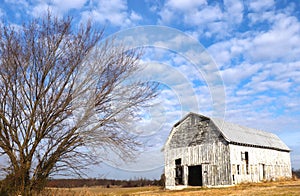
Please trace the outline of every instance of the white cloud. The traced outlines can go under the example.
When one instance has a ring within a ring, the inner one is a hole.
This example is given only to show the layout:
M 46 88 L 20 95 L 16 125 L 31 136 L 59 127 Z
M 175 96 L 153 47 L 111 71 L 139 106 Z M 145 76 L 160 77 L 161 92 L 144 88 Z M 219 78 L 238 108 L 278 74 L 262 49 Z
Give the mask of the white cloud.
M 46 15 L 44 14 L 48 12 L 46 11 L 50 11 L 52 15 L 53 14 L 56 15 L 58 17 L 62 17 L 62 13 L 60 13 L 58 9 L 57 8 L 57 7 L 50 5 L 44 2 L 40 3 L 34 6 L 31 11 L 29 11 L 32 16 L 37 18 Z
M 201 1 L 185 0 L 168 0 L 164 5 L 159 13 L 160 18 L 159 23 L 164 24 L 168 24 L 172 22 L 179 22 L 179 24 L 181 20 L 185 23 L 189 25 L 198 25 L 213 21 L 220 18 L 218 15 L 220 14 L 220 9 L 217 5 L 215 6 L 208 6 L 206 1 L 200 0 Z
M 271 64 L 264 67 L 260 65 L 259 66 L 255 65 L 249 66 L 248 69 L 238 69 L 236 70 L 231 68 L 227 70 L 235 70 L 235 71 L 239 70 L 240 73 L 237 72 L 235 77 L 237 77 L 236 81 L 240 82 L 244 79 L 246 78 L 248 80 L 244 85 L 240 86 L 235 86 L 235 89 L 233 89 L 236 95 L 241 96 L 257 96 L 261 93 L 266 93 L 270 94 L 271 97 L 273 93 L 274 94 L 285 94 L 285 93 L 289 94 L 293 85 L 293 84 L 289 79 L 285 78 L 280 79 L 276 79 L 276 73 L 272 70 L 272 66 Z M 263 71 L 257 72 L 257 68 L 258 68 Z M 230 82 L 225 84 L 230 85 Z M 226 73 L 227 69 L 223 72 Z M 256 72 L 251 72 L 255 70 Z M 230 74 L 228 77 L 230 78 Z M 233 74 L 232 77 L 234 77 Z M 242 77 L 245 76 L 245 78 Z
M 225 85 L 236 85 L 236 86 L 242 82 L 244 80 L 252 76 L 260 70 L 262 66 L 261 64 L 254 64 L 256 65 L 250 64 L 240 64 L 240 65 L 235 67 L 231 67 L 221 71 L 222 77 L 224 79 Z
M 229 23 L 238 24 L 242 23 L 243 17 L 244 12 L 243 14 L 244 7 L 242 2 L 241 1 L 233 0 L 224 0 L 224 4 L 226 11 L 226 13 L 228 20 Z
M 159 37 L 163 39 L 156 39 L 156 42 L 152 45 L 154 45 L 157 47 L 165 48 L 165 49 L 183 53 L 184 57 L 186 58 L 191 55 L 186 54 L 189 52 L 185 51 L 190 48 L 188 47 L 192 47 L 191 50 L 192 51 L 197 48 L 204 50 L 204 48 L 201 48 L 202 47 L 196 40 L 192 39 L 184 34 L 178 31 L 170 29 L 166 31 L 167 34 L 158 33 L 157 36 L 161 36 Z
M 276 21 L 270 30 L 259 34 L 251 40 L 251 45 L 248 49 L 250 57 L 254 60 L 259 60 L 274 61 L 283 59 L 288 60 L 293 60 L 297 59 L 300 54 L 300 23 L 295 17 L 287 16 L 283 14 L 279 14 L 275 17 Z
M 188 76 L 195 75 L 191 73 L 198 73 L 192 66 L 189 71 L 183 69 L 183 67 L 175 68 L 171 65 L 164 63 L 148 63 L 147 67 L 144 69 L 142 75 L 145 80 L 155 81 L 160 83 L 164 85 L 170 89 L 173 94 L 173 98 L 171 103 L 176 105 L 171 105 L 172 108 L 178 105 L 185 110 L 199 111 L 198 106 L 197 100 L 197 96 L 195 93 L 194 85 L 192 79 Z M 169 96 L 161 100 L 170 100 L 170 96 Z M 173 100 L 176 97 L 176 101 Z M 148 73 L 144 75 L 143 73 Z
M 259 12 L 274 8 L 275 3 L 274 0 L 250 0 L 249 7 L 249 9 L 255 12 Z
M 36 1 L 32 2 L 32 7 L 28 7 L 27 12 L 28 10 L 28 14 L 33 16 L 36 17 L 40 17 L 42 16 L 49 10 L 54 14 L 59 17 L 61 17 L 68 13 L 70 10 L 75 9 L 80 10 L 84 8 L 84 6 L 87 2 L 87 0 L 66 0 L 62 1 L 58 0 L 52 0 L 50 1 Z M 29 4 L 26 1 L 27 5 Z
M 149 57 L 142 62 L 148 66 L 144 71 L 147 74 L 141 74 L 143 79 L 160 82 L 164 86 L 168 88 L 162 91 L 160 98 L 163 102 L 160 107 L 161 109 L 165 107 L 163 116 L 174 116 L 167 122 L 174 122 L 179 119 L 187 113 L 191 111 L 203 113 L 209 113 L 212 109 L 212 93 L 206 84 L 200 72 L 201 68 L 196 67 L 189 62 L 190 59 L 187 59 L 177 54 L 163 52 L 162 49 L 150 49 L 150 54 L 145 56 Z M 180 38 L 173 37 L 172 41 L 175 45 Z M 160 63 L 153 62 L 154 59 Z M 153 115 L 157 117 L 161 115 Z M 155 123 L 154 127 L 158 127 Z M 160 116 L 158 120 L 162 119 Z M 150 128 L 153 126 L 147 126 Z M 169 125 L 171 128 L 172 124 Z M 158 60 L 159 58 L 163 59 Z
M 70 10 L 71 9 L 78 9 L 83 8 L 84 4 L 88 1 L 86 0 L 63 0 L 65 1 L 57 0 L 52 0 L 51 2 L 53 3 L 55 7 L 56 7 L 64 13 L 65 12 Z
M 204 25 L 208 23 L 221 20 L 223 16 L 223 14 L 219 6 L 215 5 L 217 6 L 208 6 L 200 10 L 195 9 L 189 10 L 189 12 L 184 14 L 184 21 L 185 23 L 193 26 L 194 25 Z
M 28 5 L 28 1 L 24 0 L 4 0 L 5 3 L 10 4 L 15 4 L 16 5 L 28 7 L 29 3 Z
M 168 9 L 162 9 L 159 13 L 159 14 L 161 18 L 162 19 L 159 19 L 158 23 L 164 25 L 164 24 L 168 24 L 172 22 L 176 16 L 174 12 Z
M 300 61 L 296 61 L 294 62 L 287 63 L 281 64 L 276 64 L 272 67 L 274 68 L 273 70 L 276 74 L 276 79 L 282 80 L 283 79 L 288 79 L 294 82 L 300 86 Z M 282 71 L 282 67 L 284 67 L 284 71 Z
M 130 19 L 133 21 L 138 21 L 142 19 L 141 15 L 137 14 L 136 12 L 132 11 L 130 15 Z
M 205 37 L 210 37 L 216 35 L 221 38 L 227 37 L 232 30 L 235 26 L 240 24 L 243 19 L 243 11 L 244 7 L 241 1 L 237 1 L 227 0 L 224 1 L 224 9 L 220 8 L 223 6 L 219 3 L 210 3 L 210 4 L 206 1 L 177 1 L 167 1 L 161 9 L 159 13 L 160 18 L 159 20 L 159 24 L 169 24 L 173 23 L 178 24 L 184 24 L 190 27 L 195 28 L 196 26 L 196 31 L 201 35 Z
M 281 61 L 288 62 L 297 60 L 300 55 L 300 23 L 298 19 L 292 16 L 289 16 L 285 14 L 280 13 L 274 16 L 274 23 L 271 23 L 271 25 L 263 31 L 258 32 L 258 31 L 251 30 L 239 35 L 233 36 L 233 38 L 222 42 L 218 42 L 210 46 L 208 50 L 216 60 L 219 66 L 227 66 L 237 59 L 238 61 L 245 60 L 252 63 L 259 62 L 272 62 Z
M 128 11 L 127 1 L 117 0 L 113 0 L 109 1 L 103 0 L 96 1 L 80 0 L 68 0 L 64 1 L 56 0 L 51 1 L 37 1 L 27 12 L 35 17 L 39 17 L 49 10 L 54 14 L 60 17 L 64 16 L 64 15 L 69 13 L 72 9 L 76 9 L 80 12 L 78 16 L 81 17 L 82 23 L 89 19 L 91 19 L 96 22 L 103 24 L 110 24 L 114 26 L 121 27 L 127 27 L 132 26 L 138 21 L 142 20 L 142 16 L 134 11 Z
M 162 2 L 161 0 L 145 0 L 145 2 L 147 6 L 151 12 L 156 12 L 160 9 Z
M 250 24 L 252 25 L 258 23 L 266 21 L 269 22 L 274 22 L 274 20 L 275 12 L 273 11 L 267 11 L 262 13 L 256 12 L 248 13 L 247 16 L 250 20 Z
M 249 35 L 251 36 L 232 37 L 234 38 L 224 41 L 218 42 L 212 45 L 208 48 L 208 52 L 210 53 L 215 60 L 218 65 L 222 68 L 230 67 L 232 64 L 231 60 L 232 61 L 237 58 L 240 58 L 240 56 L 246 56 L 248 52 L 247 50 L 249 49 L 251 44 L 252 34 Z
M 105 21 L 109 21 L 111 24 L 119 26 L 122 26 L 125 21 L 127 17 L 127 4 L 125 1 L 119 0 L 114 0 L 110 1 L 100 0 L 102 1 L 98 1 L 97 8 L 98 9 L 94 10 L 95 15 L 93 15 L 97 18 L 93 18 L 96 20 L 102 22 L 100 23 L 105 23 Z
M 129 12 L 127 4 L 127 2 L 122 0 L 113 0 L 109 1 L 103 0 L 99 0 L 92 6 L 91 10 L 84 11 L 80 14 L 82 14 L 82 20 L 84 21 L 89 18 L 92 18 L 93 20 L 102 24 L 108 24 L 119 27 L 126 27 L 133 26 L 136 22 L 141 20 L 142 19 L 141 15 L 140 15 L 133 11 Z
M 165 5 L 167 7 L 170 9 L 178 11 L 189 12 L 191 10 L 198 8 L 200 6 L 208 4 L 206 0 L 168 0 Z
M 212 45 L 207 49 L 208 53 L 214 58 L 219 67 L 226 66 L 224 65 L 229 64 L 230 61 L 233 56 L 234 55 L 231 55 L 229 47 L 230 48 L 232 44 L 230 41 L 225 41 L 223 42 L 219 42 Z

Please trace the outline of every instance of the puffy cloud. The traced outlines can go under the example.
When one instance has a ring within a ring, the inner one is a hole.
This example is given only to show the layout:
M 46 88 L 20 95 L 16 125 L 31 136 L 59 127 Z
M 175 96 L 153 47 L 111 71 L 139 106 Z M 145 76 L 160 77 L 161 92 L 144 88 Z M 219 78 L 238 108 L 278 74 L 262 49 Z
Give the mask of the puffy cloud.
M 108 1 L 104 0 L 100 0 L 95 2 L 90 5 L 90 10 L 86 10 L 81 12 L 82 16 L 82 19 L 85 20 L 91 18 L 95 21 L 100 23 L 103 24 L 109 24 L 113 26 L 120 27 L 127 27 L 132 26 L 142 19 L 142 16 L 137 13 L 134 11 L 130 11 L 128 8 L 127 2 L 122 0 L 114 0 Z
M 223 14 L 219 6 L 215 5 L 216 6 L 207 6 L 204 8 L 199 10 L 195 9 L 189 10 L 189 12 L 184 15 L 184 21 L 186 24 L 193 25 L 204 25 L 208 23 L 221 20 L 223 18 Z
M 60 17 L 64 16 L 66 14 L 71 10 L 74 9 L 81 10 L 87 2 L 87 0 L 66 0 L 62 1 L 58 0 L 53 0 L 49 1 L 32 1 L 30 5 L 26 2 L 28 7 L 27 9 L 28 13 L 29 14 L 34 16 L 35 17 L 39 17 L 49 10 L 54 14 Z
M 221 3 L 213 3 L 205 1 L 176 1 L 171 0 L 166 2 L 159 12 L 160 19 L 159 24 L 168 24 L 176 23 L 180 24 L 182 23 L 190 27 L 196 27 L 198 32 L 205 37 L 209 37 L 217 35 L 219 38 L 227 37 L 229 32 L 237 25 L 241 23 L 243 19 L 243 5 L 241 1 L 237 1 L 227 0 L 224 1 L 224 10 Z
M 273 22 L 274 21 L 274 17 L 275 13 L 274 11 L 265 11 L 267 12 L 257 13 L 259 12 L 252 13 L 248 13 L 247 16 L 250 20 L 250 21 L 249 25 L 253 25 L 259 23 L 265 22 L 265 21 L 269 22 Z
M 293 16 L 291 16 L 284 14 L 280 13 L 273 16 L 275 18 L 274 23 L 270 25 L 270 28 L 260 32 L 254 31 L 256 30 L 246 32 L 235 36 L 231 39 L 211 45 L 208 50 L 216 60 L 220 67 L 225 66 L 234 63 L 235 60 L 239 61 L 244 60 L 248 61 L 252 63 L 259 62 L 275 62 L 279 61 L 288 62 L 297 60 L 300 55 L 300 23 L 298 19 Z
M 49 11 L 53 14 L 59 17 L 63 16 L 62 15 L 57 8 L 57 7 L 50 5 L 45 2 L 42 2 L 38 4 L 33 7 L 32 6 L 32 11 L 29 12 L 31 12 L 30 14 L 35 17 L 37 18 L 42 16 L 48 11 Z
M 24 0 L 4 0 L 4 2 L 8 4 L 12 4 L 21 6 L 25 6 L 27 8 L 29 5 L 28 1 Z
M 142 19 L 142 16 L 137 13 L 133 11 L 132 11 L 130 15 L 130 19 L 133 21 L 138 21 Z
M 57 0 L 52 0 L 51 2 L 60 10 L 63 12 L 65 12 L 71 9 L 79 9 L 83 7 L 86 2 L 87 4 L 87 0 L 63 0 L 65 1 Z
M 63 17 L 67 14 L 71 14 L 76 12 L 75 19 L 84 22 L 88 19 L 91 19 L 102 24 L 109 24 L 115 27 L 127 27 L 132 26 L 138 22 L 142 20 L 142 16 L 135 11 L 128 9 L 127 1 L 117 0 L 113 0 L 109 1 L 103 0 L 96 1 L 80 0 L 67 0 L 63 1 L 57 0 L 48 0 L 44 1 L 36 0 L 27 1 L 23 0 L 19 1 L 6 1 L 6 3 L 9 4 L 11 9 L 18 10 L 17 13 L 22 14 L 26 13 L 30 16 L 37 17 L 43 16 L 45 12 L 49 10 L 55 15 L 59 17 Z
M 84 11 L 83 13 L 83 17 L 90 17 L 94 20 L 103 24 L 107 23 L 108 22 L 113 25 L 120 26 L 124 25 L 125 22 L 126 24 L 127 14 L 127 5 L 126 1 L 118 0 L 107 1 L 105 0 L 100 0 L 94 5 L 94 9 L 91 10 L 93 11 Z
M 185 24 L 191 26 L 202 26 L 202 28 L 205 28 L 209 23 L 219 21 L 223 18 L 223 14 L 219 6 L 220 5 L 206 5 L 206 1 L 192 1 L 195 3 L 191 3 L 188 1 L 168 1 L 163 7 L 159 13 L 160 17 L 161 17 L 160 22 L 162 24 L 169 24 L 172 22 L 176 22 L 174 23 L 181 21 Z
M 234 85 L 238 86 L 243 80 L 247 79 L 252 76 L 260 70 L 262 66 L 261 64 L 254 64 L 256 65 L 250 64 L 240 64 L 239 66 L 235 67 L 231 67 L 221 71 L 222 77 L 224 79 L 225 85 Z
M 265 32 L 260 33 L 251 41 L 251 45 L 248 49 L 250 57 L 254 60 L 276 61 L 284 59 L 285 60 L 293 60 L 297 59 L 300 54 L 300 22 L 296 18 L 291 16 L 287 16 L 284 14 L 279 14 L 275 16 L 276 21 L 270 30 Z
M 243 18 L 244 10 L 244 6 L 242 2 L 241 1 L 231 0 L 224 0 L 224 4 L 226 11 L 226 13 L 228 20 L 229 23 L 240 24 L 242 22 Z
M 249 9 L 255 12 L 265 11 L 264 10 L 275 8 L 274 7 L 275 3 L 274 0 L 263 0 L 265 1 L 257 0 L 250 0 L 249 7 Z
M 199 6 L 206 5 L 207 5 L 207 1 L 205 0 L 168 0 L 166 3 L 166 7 L 170 8 L 172 10 L 187 12 L 189 12 L 189 11 L 199 7 Z

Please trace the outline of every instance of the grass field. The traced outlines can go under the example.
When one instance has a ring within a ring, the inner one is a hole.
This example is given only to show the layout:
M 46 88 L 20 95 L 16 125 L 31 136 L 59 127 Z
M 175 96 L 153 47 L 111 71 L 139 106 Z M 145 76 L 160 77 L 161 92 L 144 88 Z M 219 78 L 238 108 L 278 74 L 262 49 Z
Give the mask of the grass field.
M 191 195 L 195 196 L 198 195 L 205 195 L 209 196 L 218 195 L 241 195 L 245 196 L 256 195 L 285 195 L 290 196 L 295 195 L 300 195 L 300 180 L 290 180 L 292 181 L 268 182 L 252 184 L 243 184 L 231 187 L 223 188 L 190 188 L 179 191 L 175 191 L 165 190 L 159 187 L 146 187 L 126 188 L 114 187 L 110 188 L 98 187 L 80 188 L 62 189 L 47 189 L 43 195 L 53 196 L 51 195 L 73 196 L 126 196 L 133 195 L 140 196 L 153 195 L 157 196 L 160 195 L 177 196 L 186 195 L 184 196 Z

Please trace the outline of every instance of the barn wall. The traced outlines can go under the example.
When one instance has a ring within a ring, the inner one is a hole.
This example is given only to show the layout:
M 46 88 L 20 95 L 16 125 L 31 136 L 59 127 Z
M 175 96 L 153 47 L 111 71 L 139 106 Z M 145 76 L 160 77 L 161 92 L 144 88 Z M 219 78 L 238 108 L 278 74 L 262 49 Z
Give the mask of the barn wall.
M 264 180 L 272 180 L 285 177 L 290 178 L 292 174 L 291 173 L 290 153 L 276 150 L 260 148 L 256 147 L 251 147 L 229 144 L 230 151 L 231 167 L 231 178 L 236 180 L 232 182 L 237 184 L 243 182 L 258 182 Z M 244 155 L 245 152 L 248 152 L 249 159 L 248 162 L 248 173 L 247 170 L 247 166 L 246 161 Z M 239 171 L 237 170 L 239 166 Z
M 226 185 L 231 184 L 230 169 L 231 169 L 230 164 L 229 147 L 226 141 L 221 136 L 217 129 L 208 119 L 204 119 L 197 116 L 190 116 L 174 128 L 172 137 L 165 149 L 165 166 L 166 188 L 172 189 L 176 189 L 175 182 L 175 159 L 181 159 L 181 164 L 183 167 L 183 186 L 187 186 L 188 182 L 188 166 L 202 165 L 202 178 L 203 186 L 207 186 Z

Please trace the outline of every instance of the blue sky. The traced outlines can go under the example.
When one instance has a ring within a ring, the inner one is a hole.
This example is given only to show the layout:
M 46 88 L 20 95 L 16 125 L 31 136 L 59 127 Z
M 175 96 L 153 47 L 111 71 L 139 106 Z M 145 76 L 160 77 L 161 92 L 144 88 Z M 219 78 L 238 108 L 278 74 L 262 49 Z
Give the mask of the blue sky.
M 93 167 L 90 172 L 91 176 L 96 177 L 127 178 L 142 177 L 158 178 L 163 171 L 163 155 L 161 149 L 171 129 L 171 126 L 189 111 L 210 115 L 214 115 L 214 105 L 219 99 L 224 101 L 224 116 L 226 120 L 254 128 L 265 130 L 276 134 L 293 150 L 291 154 L 292 167 L 300 169 L 300 5 L 298 1 L 248 0 L 241 1 L 237 0 L 212 1 L 202 0 L 168 0 L 164 1 L 152 0 L 112 0 L 108 1 L 100 0 L 66 0 L 62 1 L 56 0 L 45 1 L 41 0 L 1 0 L 0 9 L 0 17 L 12 24 L 19 25 L 29 19 L 39 17 L 48 9 L 59 16 L 72 15 L 76 23 L 83 22 L 92 17 L 97 25 L 106 27 L 105 36 L 136 30 L 136 26 L 153 25 L 159 25 L 152 35 L 159 37 L 162 26 L 171 27 L 168 31 L 170 35 L 176 31 L 178 36 L 171 38 L 166 36 L 166 42 L 162 43 L 157 42 L 148 47 L 142 62 L 145 67 L 144 78 L 159 81 L 164 87 L 158 100 L 152 102 L 156 105 L 141 112 L 142 121 L 132 126 L 131 130 L 140 136 L 142 140 L 147 142 L 144 152 L 133 163 L 107 162 L 98 167 Z M 209 84 L 211 77 L 207 76 L 203 67 L 197 70 L 197 66 L 187 53 L 181 53 L 179 48 L 185 44 L 192 45 L 186 40 L 192 40 L 198 42 L 200 46 L 206 49 L 206 54 L 219 72 L 216 74 L 222 78 L 224 94 L 218 94 Z M 152 43 L 149 37 L 142 33 L 132 39 L 147 40 L 142 43 Z

